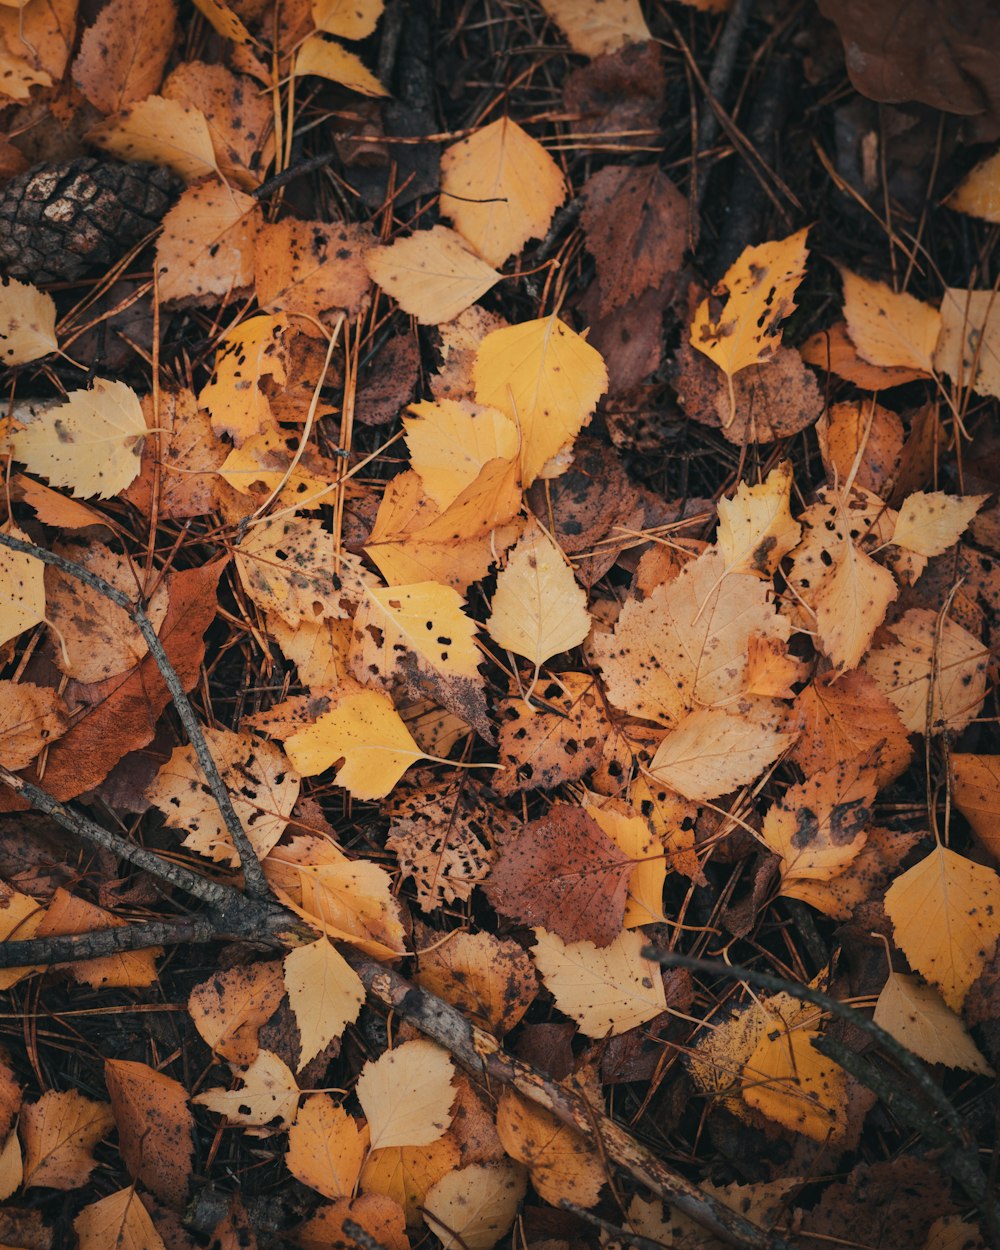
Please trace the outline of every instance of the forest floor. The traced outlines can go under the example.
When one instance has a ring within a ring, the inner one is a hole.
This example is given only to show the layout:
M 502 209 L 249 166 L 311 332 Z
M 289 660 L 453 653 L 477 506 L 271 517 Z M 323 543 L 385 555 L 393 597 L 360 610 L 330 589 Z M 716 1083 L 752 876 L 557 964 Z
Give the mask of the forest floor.
M 995 650 L 1000 589 L 999 24 L 988 3 L 951 6 L 747 0 L 724 4 L 634 0 L 194 0 L 0 0 L 0 444 L 7 472 L 0 514 L 0 1240 L 2 1248 L 569 1250 L 610 1245 L 935 1250 L 999 1246 L 1000 786 Z

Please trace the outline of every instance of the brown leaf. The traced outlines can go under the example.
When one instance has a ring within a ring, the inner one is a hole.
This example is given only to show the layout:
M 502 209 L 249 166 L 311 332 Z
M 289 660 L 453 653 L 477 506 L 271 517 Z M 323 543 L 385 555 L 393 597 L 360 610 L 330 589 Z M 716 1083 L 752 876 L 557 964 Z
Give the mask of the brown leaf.
M 951 1209 L 949 1189 L 940 1172 L 928 1163 L 909 1154 L 881 1163 L 859 1164 L 849 1174 L 845 1182 L 829 1184 L 817 1206 L 804 1216 L 802 1245 L 809 1250 L 818 1250 L 838 1241 L 880 1246 L 880 1250 L 909 1250 L 923 1245 L 931 1222 Z
M 46 790 L 61 801 L 76 796 L 102 781 L 125 753 L 147 744 L 153 738 L 158 720 L 171 698 L 152 657 L 147 655 L 136 669 L 90 686 L 70 681 L 63 695 L 68 705 L 78 713 L 71 728 L 48 752 L 44 783 Z M 169 578 L 170 600 L 159 637 L 186 691 L 198 680 L 205 645 L 203 635 L 217 613 L 216 587 L 226 561 L 217 561 L 199 568 L 180 571 Z
M 143 414 L 149 427 L 159 433 L 144 440 L 140 473 L 121 496 L 147 516 L 152 515 L 154 490 L 158 493 L 157 507 L 160 517 L 176 520 L 205 515 L 218 507 L 221 482 L 216 472 L 226 458 L 227 448 L 213 432 L 209 415 L 189 389 L 174 392 L 160 392 L 158 411 L 154 411 L 151 395 L 143 401 Z
M 171 54 L 176 20 L 176 8 L 173 0 L 112 0 L 101 9 L 95 22 L 84 32 L 73 67 L 73 81 L 86 99 L 103 113 L 117 112 L 157 91 L 167 62 Z
M 360 309 L 370 283 L 363 254 L 372 241 L 371 228 L 365 225 L 342 225 L 287 219 L 281 222 L 263 226 L 258 233 L 256 252 L 256 293 L 261 308 L 271 312 L 283 311 L 301 318 L 296 324 L 304 333 L 316 335 L 316 329 L 307 318 L 322 320 L 331 310 L 342 309 L 350 316 Z
M 656 133 L 662 112 L 666 83 L 662 48 L 653 41 L 630 45 L 618 52 L 597 57 L 589 64 L 572 71 L 565 80 L 564 100 L 567 111 L 578 116 L 573 125 L 596 136 L 604 134 L 614 135 L 615 148 L 619 151 L 647 145 L 649 136 L 628 134 L 633 131 Z
M 412 335 L 397 334 L 391 337 L 374 356 L 358 380 L 355 419 L 366 425 L 381 425 L 395 418 L 412 397 L 419 377 L 420 363 L 419 343 Z
M 866 390 L 884 390 L 923 378 L 924 371 L 897 366 L 876 366 L 865 361 L 859 354 L 847 331 L 846 321 L 839 321 L 826 330 L 815 333 L 799 346 L 799 352 L 805 362 L 828 371 Z
M 156 959 L 164 954 L 161 946 L 144 950 L 122 952 L 118 954 L 56 966 L 61 968 L 71 979 L 96 989 L 111 987 L 147 987 L 157 979 Z M 125 921 L 59 887 L 35 934 L 39 938 L 57 935 L 74 934 L 126 927 Z
M 609 726 L 595 680 L 588 673 L 555 674 L 555 679 L 537 688 L 530 703 L 515 695 L 503 701 L 497 710 L 500 723 L 499 760 L 506 768 L 495 776 L 493 786 L 498 794 L 505 795 L 533 789 L 553 789 L 566 782 L 579 779 L 600 764 Z
M 97 1163 L 93 1156 L 93 1149 L 112 1129 L 114 1122 L 109 1104 L 92 1100 L 75 1091 L 49 1091 L 33 1103 L 23 1107 L 19 1130 L 24 1146 L 24 1187 L 41 1186 L 63 1190 L 75 1189 L 84 1185 Z
M 212 1050 L 238 1066 L 249 1067 L 259 1054 L 258 1030 L 277 1010 L 285 991 L 282 961 L 274 960 L 221 970 L 193 989 L 187 1003 L 188 1011 L 199 1034 Z
M 181 1083 L 143 1063 L 109 1059 L 105 1061 L 105 1078 L 119 1135 L 119 1151 L 132 1178 L 141 1181 L 166 1203 L 178 1207 L 183 1204 L 192 1172 L 194 1120 L 188 1106 L 188 1093 Z
M 553 806 L 547 815 L 528 824 L 515 842 L 504 848 L 483 890 L 496 910 L 527 925 L 541 926 L 571 942 L 586 940 L 605 947 L 622 932 L 628 882 L 634 864 L 582 809 L 563 804 Z
M 584 207 L 581 218 L 589 250 L 595 259 L 601 296 L 600 313 L 605 316 L 650 288 L 671 289 L 681 268 L 687 240 L 688 201 L 655 164 L 644 166 L 607 166 L 589 178 L 583 188 Z
M 854 484 L 883 497 L 895 479 L 904 439 L 903 425 L 897 414 L 867 399 L 835 404 L 821 416 L 816 425 L 823 461 L 829 475 L 840 483 L 846 483 L 854 471 Z M 855 473 L 854 467 L 859 451 L 861 452 Z
M 516 943 L 508 939 L 501 940 L 484 931 L 477 933 L 456 933 L 447 942 L 434 944 L 420 957 L 418 983 L 449 1002 L 478 1024 L 499 1036 L 511 1030 L 525 1013 L 537 994 L 538 984 L 530 956 Z

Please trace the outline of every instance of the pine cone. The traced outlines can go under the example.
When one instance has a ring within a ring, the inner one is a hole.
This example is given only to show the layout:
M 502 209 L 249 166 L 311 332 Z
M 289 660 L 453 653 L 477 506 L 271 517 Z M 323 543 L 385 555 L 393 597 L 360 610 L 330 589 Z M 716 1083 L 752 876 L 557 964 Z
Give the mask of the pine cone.
M 95 267 L 105 268 L 158 226 L 180 187 L 170 169 L 143 163 L 124 164 L 85 157 L 62 164 L 40 164 L 13 178 L 0 189 L 0 270 L 11 277 L 38 282 L 73 281 Z

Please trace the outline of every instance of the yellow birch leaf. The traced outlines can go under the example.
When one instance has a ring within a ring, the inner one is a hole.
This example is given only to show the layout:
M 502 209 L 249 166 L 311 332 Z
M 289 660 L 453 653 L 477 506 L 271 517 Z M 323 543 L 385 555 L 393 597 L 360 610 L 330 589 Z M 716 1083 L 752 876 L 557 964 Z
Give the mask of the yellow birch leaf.
M 326 1197 L 334 1199 L 351 1197 L 357 1184 L 368 1147 L 366 1130 L 326 1093 L 308 1095 L 302 1103 L 295 1122 L 289 1130 L 285 1162 L 290 1172 L 301 1182 Z
M 640 955 L 644 942 L 642 935 L 632 930 L 625 931 L 608 946 L 599 948 L 588 940 L 565 944 L 559 936 L 536 926 L 533 930 L 536 941 L 532 954 L 543 980 L 561 1011 L 576 1020 L 581 1031 L 588 1037 L 599 1038 L 624 1033 L 666 1011 L 665 991 L 658 966 Z
M 572 649 L 587 637 L 592 623 L 586 608 L 586 594 L 578 584 L 560 549 L 535 521 L 509 554 L 506 566 L 499 575 L 486 629 L 498 645 L 530 660 L 537 668 L 552 656 Z
M 167 1250 L 146 1208 L 132 1185 L 84 1207 L 74 1221 L 74 1229 L 77 1235 L 79 1250 Z
M 235 563 L 246 593 L 263 610 L 277 614 L 294 627 L 302 618 L 313 623 L 349 617 L 375 578 L 361 564 L 360 557 L 347 553 L 336 554 L 334 539 L 321 520 L 293 515 L 283 515 L 253 526 L 235 550 Z
M 426 494 L 443 511 L 465 490 L 475 482 L 487 464 L 496 459 L 511 461 L 519 451 L 519 439 L 516 426 L 507 416 L 494 408 L 482 407 L 465 400 L 446 399 L 437 402 L 425 401 L 412 404 L 402 422 L 412 468 L 421 478 Z
M 28 940 L 34 938 L 45 914 L 44 908 L 33 898 L 16 890 L 0 880 L 0 941 L 13 940 Z M 0 992 L 8 990 L 22 980 L 41 969 L 27 966 L 0 970 Z
M 520 479 L 516 461 L 498 458 L 488 462 L 473 482 L 442 512 L 425 491 L 419 475 L 408 470 L 388 483 L 365 550 L 390 585 L 406 584 L 430 580 L 446 584 L 463 593 L 472 582 L 484 576 L 490 566 L 520 533 L 521 523 L 511 520 L 521 507 Z
M 195 107 L 157 95 L 150 96 L 97 124 L 86 134 L 88 140 L 124 161 L 142 161 L 168 166 L 189 184 L 212 174 L 220 176 L 208 123 L 203 112 Z
M 249 1066 L 237 1071 L 242 1087 L 236 1090 L 217 1088 L 207 1090 L 195 1096 L 192 1102 L 224 1116 L 232 1123 L 248 1127 L 260 1127 L 267 1126 L 275 1131 L 284 1131 L 295 1122 L 300 1094 L 294 1075 L 284 1062 L 273 1052 L 260 1050 L 256 1059 Z
M 990 958 L 1000 935 L 1000 878 L 995 871 L 961 856 L 940 844 L 927 856 L 897 878 L 885 893 L 884 908 L 893 924 L 895 941 L 914 969 L 939 988 L 947 1005 L 959 1012 L 969 989 Z
M 507 1089 L 499 1097 L 497 1109 L 497 1131 L 505 1151 L 514 1159 L 528 1166 L 534 1188 L 544 1200 L 557 1207 L 564 1197 L 578 1206 L 591 1207 L 596 1204 L 607 1175 L 603 1159 L 593 1142 L 556 1118 L 552 1113 Z
M 256 42 L 240 18 L 230 6 L 218 0 L 193 0 L 195 6 L 203 15 L 216 32 L 224 38 L 239 45 L 248 45 Z
M 713 289 L 713 298 L 704 299 L 694 315 L 690 331 L 690 344 L 707 356 L 730 378 L 741 369 L 769 360 L 779 345 L 779 325 L 795 308 L 795 292 L 804 274 L 808 251 L 805 228 L 786 238 L 746 248 Z M 719 310 L 717 298 L 725 296 L 725 302 Z
M 340 684 L 348 670 L 352 624 L 350 620 L 312 622 L 303 619 L 291 626 L 278 613 L 269 613 L 267 619 L 268 630 L 284 656 L 296 666 L 301 684 L 312 689 L 332 688 Z
M 360 681 L 389 688 L 399 680 L 413 698 L 430 694 L 436 701 L 464 719 L 488 741 L 494 740 L 486 705 L 484 679 L 478 668 L 482 658 L 475 642 L 477 626 L 464 612 L 465 600 L 452 588 L 436 582 L 422 582 L 410 586 L 370 587 L 355 616 L 352 650 L 353 671 Z
M 164 305 L 216 303 L 252 286 L 254 278 L 255 241 L 262 214 L 256 200 L 235 188 L 209 183 L 187 189 L 164 218 L 156 249 L 157 294 Z
M 756 998 L 736 1013 L 715 1023 L 699 1040 L 689 1055 L 689 1070 L 696 1088 L 746 1121 L 750 1118 L 740 1093 L 743 1069 L 766 1034 L 778 1030 L 786 1032 L 806 1020 L 815 1018 L 815 1009 L 783 992 L 771 996 Z
M 546 150 L 511 119 L 503 117 L 448 148 L 441 158 L 441 210 L 488 264 L 500 266 L 530 239 L 543 237 L 556 210 L 566 197 L 567 185 L 561 170 Z
M 666 856 L 663 845 L 653 831 L 649 820 L 632 807 L 620 800 L 588 796 L 584 805 L 587 812 L 614 843 L 635 862 L 628 883 L 627 900 L 623 923 L 627 930 L 645 925 L 665 922 L 663 911 L 663 889 L 666 876 Z
M 824 1057 L 812 1046 L 812 1040 L 822 1036 L 818 1031 L 804 1028 L 787 1031 L 777 1029 L 763 1036 L 743 1069 L 743 1097 L 747 1104 L 786 1128 L 820 1142 L 841 1136 L 847 1127 L 848 1092 L 846 1075 L 834 1060 Z
M 790 631 L 789 620 L 776 612 L 768 584 L 749 573 L 726 573 L 723 553 L 712 547 L 684 566 L 674 580 L 656 587 L 642 602 L 629 597 L 611 634 L 597 635 L 592 644 L 594 658 L 603 672 L 607 696 L 613 704 L 632 715 L 667 725 L 679 722 L 690 709 L 726 705 L 744 693 L 750 637 L 786 642 Z
M 500 280 L 500 274 L 478 257 L 459 234 L 438 224 L 430 229 L 370 250 L 365 257 L 369 276 L 397 302 L 402 310 L 414 316 L 420 324 L 434 325 L 451 321 Z
M 1000 859 L 1000 755 L 952 753 L 950 759 L 953 783 L 953 800 L 994 858 Z
M 348 39 L 357 40 L 365 38 L 374 32 L 384 9 L 384 0 L 312 0 L 312 15 L 315 26 L 319 30 Z
M 957 387 L 968 387 L 982 395 L 1000 397 L 1000 293 L 993 290 L 970 290 L 946 288 L 941 307 L 941 331 L 934 357 L 935 368 L 952 379 Z
M 941 326 L 941 316 L 938 310 L 906 293 L 897 293 L 883 283 L 863 278 L 843 268 L 844 313 L 850 337 L 862 358 L 874 365 L 910 367 L 931 375 L 934 367 L 934 353 Z
M 867 828 L 878 787 L 877 750 L 864 756 L 848 759 L 829 769 L 814 772 L 805 782 L 789 787 L 780 802 L 772 805 L 765 816 L 760 838 L 781 860 L 781 894 L 797 897 L 795 886 L 798 881 L 826 880 L 839 874 L 859 855 L 867 840 Z
M 526 1190 L 526 1176 L 523 1169 L 510 1162 L 488 1165 L 476 1163 L 447 1174 L 428 1191 L 424 1204 L 424 1217 L 431 1231 L 441 1238 L 442 1250 L 491 1250 L 511 1229 Z
M 901 505 L 895 521 L 891 542 L 925 557 L 933 557 L 941 554 L 955 543 L 989 496 L 985 495 L 967 496 L 952 496 L 940 491 L 930 492 L 919 491 L 908 496 Z
M 326 78 L 361 94 L 373 97 L 380 97 L 389 95 L 387 90 L 363 63 L 358 56 L 333 40 L 329 40 L 318 32 L 308 36 L 300 46 L 296 56 L 294 72 L 296 76 L 315 75 Z
M 963 1220 L 957 1215 L 946 1215 L 938 1218 L 931 1224 L 922 1250 L 987 1250 L 987 1245 L 983 1239 L 978 1225 Z
M 608 372 L 600 354 L 554 315 L 493 331 L 480 342 L 473 369 L 476 401 L 505 413 L 516 425 L 521 435 L 521 458 L 524 483 L 527 488 L 541 472 L 546 463 L 570 443 L 589 420 L 608 385 Z
M 565 34 L 573 51 L 592 58 L 617 52 L 627 45 L 648 41 L 651 37 L 640 7 L 639 0 L 541 0 L 541 7 Z
M 262 859 L 281 838 L 299 795 L 301 781 L 278 746 L 246 732 L 236 733 L 226 729 L 205 727 L 204 735 L 225 783 L 232 796 L 234 808 L 257 855 Z M 183 845 L 213 860 L 237 866 L 239 859 L 211 793 L 206 793 L 203 774 L 192 745 L 176 747 L 145 792 L 147 800 L 165 813 L 167 825 L 186 830 Z
M 365 991 L 359 977 L 327 938 L 321 937 L 317 941 L 293 949 L 284 959 L 284 978 L 290 1006 L 295 1016 L 300 1038 L 299 1071 L 356 1020 L 365 999 Z M 350 1187 L 345 1194 L 325 1194 L 329 1197 L 347 1196 L 351 1191 Z
M 424 757 L 389 698 L 377 690 L 365 690 L 342 697 L 313 723 L 285 740 L 285 750 L 297 771 L 304 776 L 314 776 L 327 770 L 339 760 L 344 760 L 336 775 L 335 781 L 357 799 L 381 799 L 391 791 L 407 768 Z
M 68 487 L 76 497 L 111 498 L 130 485 L 140 472 L 143 441 L 148 432 L 138 396 L 126 383 L 97 378 L 89 389 L 70 392 L 64 402 L 42 408 L 12 439 L 12 452 L 31 472 L 45 475 L 53 485 Z
M 28 363 L 47 355 L 58 348 L 55 329 L 56 311 L 52 297 L 30 284 L 3 278 L 0 282 L 0 365 L 10 367 Z
M 421 1211 L 428 1192 L 436 1182 L 459 1166 L 460 1149 L 451 1136 L 446 1136 L 421 1147 L 391 1147 L 371 1151 L 363 1166 L 360 1185 L 364 1196 L 383 1195 L 403 1208 L 407 1225 L 412 1228 L 420 1225 L 422 1220 Z
M 958 1015 L 947 1007 L 936 991 L 912 976 L 891 972 L 879 996 L 872 1020 L 909 1050 L 928 1063 L 938 1063 L 988 1076 L 994 1075 L 994 1071 L 976 1046 Z
M 287 316 L 280 313 L 273 316 L 256 316 L 242 323 L 226 334 L 217 348 L 212 378 L 199 394 L 199 403 L 209 411 L 213 430 L 217 435 L 230 437 L 237 448 L 249 437 L 271 428 L 273 424 L 270 404 L 260 385 L 262 377 L 270 377 L 277 387 L 288 383 L 286 337 L 289 329 Z
M 648 768 L 651 777 L 691 800 L 710 800 L 753 782 L 784 750 L 791 746 L 797 735 L 784 733 L 741 714 L 732 714 L 721 708 L 700 708 L 688 714 L 660 743 Z
M 875 649 L 865 658 L 863 667 L 898 711 L 903 724 L 910 733 L 960 732 L 978 714 L 985 696 L 988 649 L 973 635 L 950 619 L 939 620 L 937 613 L 926 609 L 912 609 L 891 625 L 890 630 L 896 641 Z
M 25 682 L 0 681 L 0 759 L 8 769 L 15 771 L 26 767 L 48 743 L 54 741 L 64 733 L 68 726 L 66 706 L 54 689 Z
M 20 1145 L 16 1132 L 12 1131 L 0 1151 L 0 1201 L 5 1201 L 23 1184 L 23 1163 Z
M 365 1063 L 356 1083 L 355 1092 L 367 1118 L 373 1150 L 395 1147 L 428 1145 L 444 1136 L 451 1122 L 451 1108 L 456 1093 L 451 1081 L 456 1070 L 447 1052 L 429 1040 L 417 1039 L 402 1044 Z
M 19 1130 L 24 1147 L 24 1185 L 70 1190 L 82 1187 L 98 1163 L 93 1154 L 94 1147 L 115 1128 L 110 1104 L 92 1100 L 75 1091 L 50 1091 L 22 1109 Z
M 1000 150 L 975 166 L 946 201 L 946 205 L 952 209 L 996 224 L 1000 223 Z
M 726 573 L 739 572 L 770 578 L 783 557 L 800 541 L 801 528 L 790 514 L 790 494 L 793 473 L 790 462 L 785 461 L 772 470 L 765 481 L 756 486 L 740 483 L 733 499 L 721 499 L 718 504 L 719 523 L 718 546 L 724 558 Z

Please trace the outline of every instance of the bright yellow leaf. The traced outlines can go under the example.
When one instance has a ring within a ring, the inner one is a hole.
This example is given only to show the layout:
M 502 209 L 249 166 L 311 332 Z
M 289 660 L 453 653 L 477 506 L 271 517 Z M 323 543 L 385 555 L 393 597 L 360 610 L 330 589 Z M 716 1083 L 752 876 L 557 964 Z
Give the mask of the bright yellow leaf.
M 571 649 L 583 641 L 590 631 L 591 621 L 586 608 L 586 594 L 578 584 L 561 551 L 538 524 L 534 523 L 520 539 L 509 556 L 506 566 L 499 575 L 486 628 L 498 645 L 530 660 L 537 668 L 552 656 Z
M 994 1072 L 971 1038 L 958 1015 L 947 1007 L 936 991 L 912 976 L 891 972 L 878 998 L 872 1020 L 909 1050 L 928 1063 L 937 1063 L 989 1076 Z
M 636 862 L 629 877 L 624 925 L 628 930 L 646 925 L 665 922 L 663 911 L 663 889 L 666 876 L 666 854 L 662 843 L 653 831 L 649 820 L 636 809 L 618 799 L 587 796 L 585 810 L 616 845 Z
M 763 482 L 753 487 L 741 481 L 733 498 L 720 500 L 718 504 L 719 523 L 718 546 L 724 558 L 726 573 L 737 572 L 750 573 L 769 579 L 782 559 L 799 542 L 801 527 L 792 518 L 790 510 L 790 493 L 792 482 L 792 465 L 786 461 L 778 465 Z
M 934 367 L 933 358 L 941 326 L 941 315 L 936 309 L 904 292 L 897 293 L 883 283 L 863 278 L 843 268 L 844 313 L 850 337 L 862 358 L 874 365 L 910 367 L 931 374 Z
M 29 284 L 3 278 L 0 282 L 0 364 L 8 367 L 29 363 L 57 350 L 58 344 L 55 331 L 56 309 L 52 297 Z
M 0 645 L 15 637 L 45 620 L 45 588 L 44 579 L 45 565 L 35 558 L 0 545 Z M 24 542 L 30 542 L 29 536 L 8 522 L 2 529 L 3 533 Z
M 123 161 L 141 161 L 168 166 L 189 184 L 212 174 L 221 176 L 216 160 L 211 134 L 205 115 L 200 109 L 159 95 L 151 95 L 121 112 L 100 122 L 87 133 L 87 139 Z
M 359 977 L 327 938 L 321 937 L 317 941 L 292 949 L 284 958 L 284 977 L 290 1005 L 295 1016 L 300 1038 L 299 1071 L 356 1020 L 365 999 L 365 991 Z M 328 1197 L 347 1196 L 342 1194 L 327 1194 Z
M 226 39 L 240 45 L 254 44 L 254 39 L 234 10 L 220 0 L 194 0 L 195 7 L 202 13 L 216 32 Z
M 401 307 L 421 324 L 434 325 L 451 321 L 499 281 L 500 275 L 475 254 L 461 236 L 448 228 L 438 225 L 368 252 L 365 259 L 369 274 Z
M 945 202 L 952 209 L 1000 225 L 1000 150 L 975 166 Z
M 509 417 L 494 408 L 482 407 L 465 400 L 446 399 L 437 402 L 423 401 L 410 405 L 409 416 L 403 416 L 403 427 L 413 469 L 419 474 L 427 495 L 441 509 L 445 509 L 478 478 L 486 465 L 496 459 L 511 461 L 518 453 L 519 443 L 517 428 Z
M 368 1148 L 367 1131 L 326 1093 L 310 1094 L 302 1103 L 295 1122 L 289 1130 L 285 1161 L 289 1171 L 300 1181 L 329 1199 L 349 1198 L 354 1192 Z
M 451 1122 L 451 1108 L 456 1094 L 452 1082 L 455 1071 L 453 1063 L 447 1052 L 427 1039 L 416 1039 L 402 1044 L 365 1063 L 356 1083 L 355 1092 L 368 1121 L 372 1149 L 384 1149 L 390 1147 L 425 1146 L 443 1137 Z
M 62 404 L 46 405 L 30 416 L 20 408 L 16 414 L 26 427 L 14 434 L 11 444 L 14 457 L 24 463 L 30 472 L 45 475 L 53 485 L 68 487 L 76 497 L 111 498 L 130 485 L 140 472 L 143 441 L 148 431 L 139 398 L 126 383 L 97 378 L 89 389 L 70 392 Z
M 1000 938 L 1000 878 L 995 871 L 963 857 L 941 845 L 894 881 L 885 894 L 884 908 L 893 925 L 895 941 L 913 968 L 939 988 L 948 1006 L 959 1012 L 972 983 L 978 978 Z
M 642 14 L 639 0 L 541 0 L 542 8 L 565 34 L 573 51 L 592 58 L 617 52 L 627 45 L 648 41 L 651 36 Z
M 543 237 L 555 211 L 566 197 L 566 181 L 561 171 L 547 151 L 511 119 L 503 117 L 448 148 L 441 159 L 441 212 L 452 220 L 459 233 L 465 237 L 488 264 L 500 266 L 530 239 Z
M 280 312 L 273 316 L 256 316 L 242 323 L 226 334 L 217 348 L 212 378 L 199 395 L 199 403 L 210 412 L 213 432 L 228 436 L 238 448 L 246 438 L 271 428 L 273 424 L 270 404 L 260 385 L 262 377 L 270 377 L 278 387 L 287 383 L 287 352 L 285 341 L 289 329 L 287 316 Z
M 335 41 L 324 38 L 322 34 L 316 33 L 308 36 L 300 46 L 296 56 L 294 72 L 296 76 L 315 75 L 326 78 L 361 94 L 373 97 L 385 96 L 389 94 L 385 88 L 357 56 Z
M 481 341 L 473 369 L 476 401 L 504 412 L 518 427 L 522 442 L 521 456 L 525 488 L 532 483 L 547 462 L 571 442 L 589 420 L 608 385 L 608 373 L 600 354 L 554 315 L 493 331 Z
M 625 931 L 608 946 L 601 948 L 586 940 L 565 944 L 559 936 L 540 927 L 534 927 L 535 943 L 532 954 L 546 987 L 552 994 L 558 1008 L 576 1021 L 582 1033 L 596 1039 L 623 1033 L 654 1018 L 666 1009 L 666 998 L 659 966 L 642 957 L 643 935 L 633 930 Z
M 312 17 L 316 28 L 330 34 L 353 40 L 363 39 L 373 33 L 384 9 L 384 0 L 312 0 Z
M 743 1070 L 743 1097 L 749 1105 L 786 1128 L 820 1142 L 842 1135 L 847 1125 L 848 1090 L 846 1074 L 834 1061 L 823 1056 L 811 1043 L 822 1035 L 813 1029 L 786 1030 L 778 1028 L 764 1034 Z
M 321 715 L 315 722 L 285 740 L 285 749 L 296 770 L 304 776 L 314 776 L 325 771 L 339 760 L 344 760 L 336 775 L 336 782 L 357 799 L 381 799 L 391 791 L 407 768 L 424 757 L 389 698 L 375 689 L 341 697 L 332 709 Z

